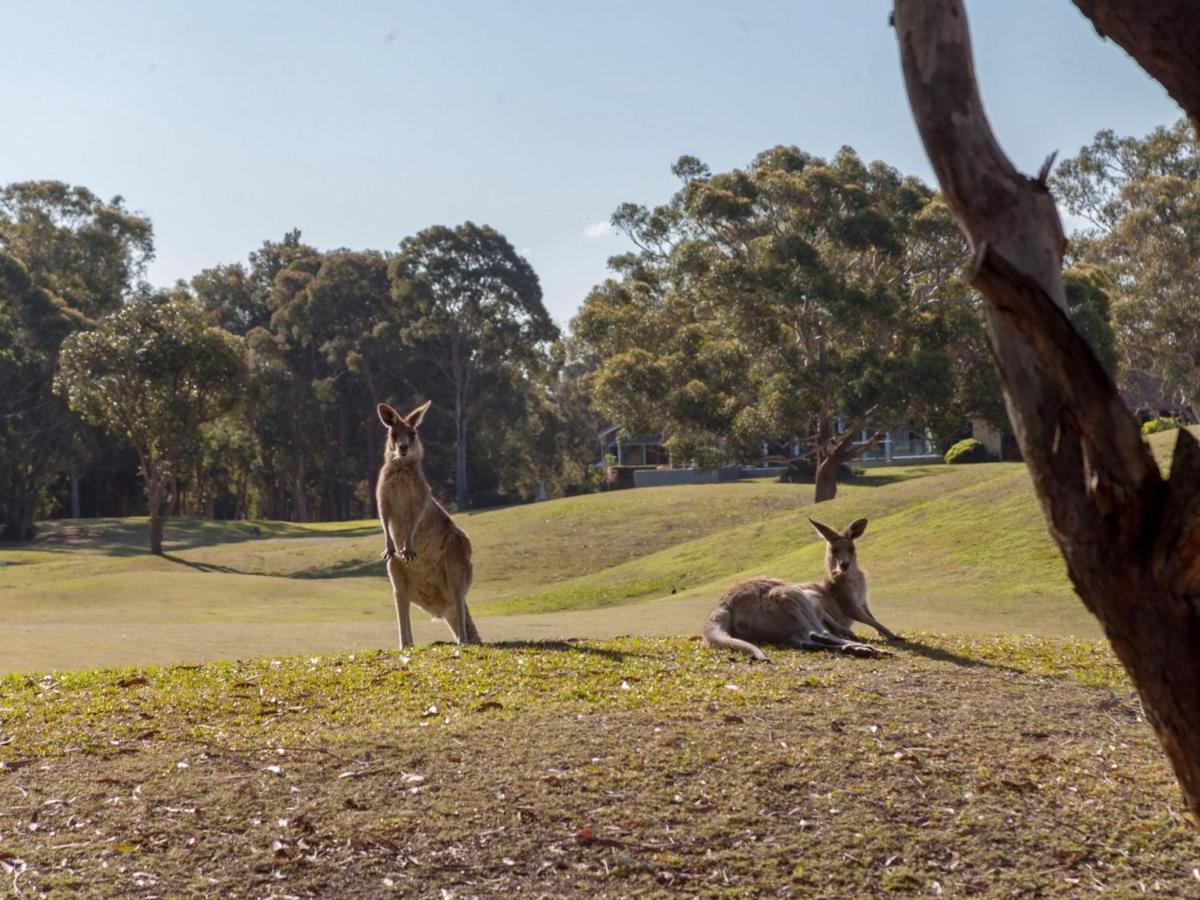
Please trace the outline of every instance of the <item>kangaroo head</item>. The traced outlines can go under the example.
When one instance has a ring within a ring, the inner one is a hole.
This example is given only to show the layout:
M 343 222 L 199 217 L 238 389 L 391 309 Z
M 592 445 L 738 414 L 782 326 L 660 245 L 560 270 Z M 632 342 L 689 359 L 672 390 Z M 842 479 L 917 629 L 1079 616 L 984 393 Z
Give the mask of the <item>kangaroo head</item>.
M 386 403 L 380 403 L 377 408 L 379 418 L 388 431 L 388 435 L 384 453 L 385 460 L 403 460 L 409 462 L 419 462 L 423 456 L 423 448 L 416 429 L 421 422 L 425 413 L 431 405 L 431 401 L 427 401 L 406 415 L 402 415 Z
M 827 570 L 832 577 L 836 578 L 856 569 L 855 540 L 864 533 L 868 520 L 864 518 L 858 519 L 851 523 L 842 533 L 810 518 L 809 521 L 817 532 L 827 543 L 825 558 Z

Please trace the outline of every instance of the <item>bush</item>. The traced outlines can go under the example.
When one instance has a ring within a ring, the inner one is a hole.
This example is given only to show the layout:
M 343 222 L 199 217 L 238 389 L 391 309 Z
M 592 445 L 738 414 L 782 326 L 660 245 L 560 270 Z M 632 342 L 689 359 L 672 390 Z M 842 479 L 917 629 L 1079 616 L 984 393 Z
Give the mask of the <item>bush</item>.
M 784 483 L 815 484 L 816 464 L 812 459 L 801 457 L 789 461 L 786 471 L 780 475 L 780 482 Z M 857 474 L 862 474 L 863 469 L 853 470 L 849 465 L 842 463 L 837 470 L 837 479 L 839 483 L 850 480 Z
M 980 463 L 989 461 L 990 455 L 986 447 L 980 442 L 973 438 L 967 438 L 956 443 L 949 448 L 944 455 L 944 461 L 948 464 L 957 464 Z
M 1174 430 L 1183 427 L 1183 423 L 1176 419 L 1171 417 L 1159 417 L 1150 419 L 1142 424 L 1141 429 L 1143 435 L 1147 435 L 1165 431 Z

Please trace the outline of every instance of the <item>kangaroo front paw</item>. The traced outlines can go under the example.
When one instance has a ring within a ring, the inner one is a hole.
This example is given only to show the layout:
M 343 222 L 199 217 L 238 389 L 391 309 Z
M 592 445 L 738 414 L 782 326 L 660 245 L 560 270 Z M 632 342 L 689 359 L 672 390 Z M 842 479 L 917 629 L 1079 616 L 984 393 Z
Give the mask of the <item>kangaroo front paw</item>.
M 384 561 L 388 561 L 395 557 L 396 553 L 395 549 L 391 547 L 387 547 L 384 551 L 382 551 L 379 558 Z
M 848 643 L 841 648 L 842 652 L 864 658 L 887 655 L 893 655 L 888 651 L 882 650 L 870 645 L 858 643 Z
M 405 562 L 410 562 L 416 559 L 417 555 L 411 548 L 406 545 L 399 550 L 399 557 Z

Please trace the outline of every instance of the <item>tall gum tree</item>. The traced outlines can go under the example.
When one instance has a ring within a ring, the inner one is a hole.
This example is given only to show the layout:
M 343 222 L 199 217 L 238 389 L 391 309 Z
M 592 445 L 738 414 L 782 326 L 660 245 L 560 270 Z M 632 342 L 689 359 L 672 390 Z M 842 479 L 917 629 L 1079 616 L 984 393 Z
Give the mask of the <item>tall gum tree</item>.
M 817 459 L 815 500 L 821 502 L 837 495 L 836 469 L 872 448 L 884 435 L 858 441 L 865 423 L 934 418 L 953 404 L 956 375 L 945 302 L 944 246 L 962 242 L 928 187 L 880 162 L 864 162 L 848 146 L 826 161 L 795 147 L 779 146 L 760 153 L 747 167 L 714 174 L 695 157 L 681 157 L 672 168 L 683 184 L 667 203 L 651 208 L 626 203 L 612 216 L 615 227 L 630 239 L 637 251 L 609 260 L 617 276 L 592 290 L 572 327 L 604 360 L 596 377 L 596 405 L 627 428 L 666 428 L 674 446 L 724 446 L 734 458 L 755 456 L 762 440 L 804 439 Z
M 187 459 L 201 440 L 200 426 L 216 418 L 233 403 L 242 380 L 244 364 L 240 339 L 213 325 L 201 307 L 192 298 L 144 294 L 99 321 L 95 329 L 75 333 L 64 342 L 55 387 L 84 419 L 130 441 L 139 458 L 149 507 L 151 553 L 162 555 L 166 491 L 173 478 L 185 473 Z
M 469 507 L 468 443 L 475 420 L 493 389 L 521 376 L 522 370 L 545 365 L 550 344 L 559 333 L 544 306 L 537 274 L 504 236 L 491 227 L 467 222 L 455 228 L 435 226 L 404 240 L 389 266 L 393 294 L 406 321 L 401 335 L 408 352 L 418 357 L 428 376 L 421 381 L 442 388 L 450 395 L 450 412 L 454 419 L 456 504 L 460 510 Z
M 70 478 L 71 516 L 80 516 L 79 490 L 81 442 L 79 422 L 51 390 L 60 344 L 65 336 L 118 307 L 154 253 L 150 220 L 128 210 L 120 196 L 105 201 L 83 187 L 52 181 L 15 182 L 0 188 L 0 305 L 6 310 L 6 334 L 0 337 L 8 346 L 0 373 L 0 533 L 22 541 L 33 537 L 35 516 L 44 511 L 49 486 L 65 474 Z
M 1065 241 L 1055 202 L 1047 186 L 1051 159 L 1034 178 L 1018 172 L 1000 148 L 984 113 L 976 82 L 965 12 L 961 0 L 895 0 L 893 16 L 905 82 L 915 121 L 948 205 L 969 240 L 974 256 L 965 278 L 985 295 L 989 337 L 1008 412 L 1051 532 L 1062 552 L 1079 597 L 1100 621 L 1113 648 L 1134 682 L 1194 813 L 1200 813 L 1200 445 L 1188 431 L 1179 431 L 1168 478 L 1164 479 L 1105 367 L 1071 322 L 1061 270 Z M 1200 122 L 1200 7 L 1191 0 L 1075 0 L 1101 33 L 1117 41 L 1180 102 L 1194 123 Z

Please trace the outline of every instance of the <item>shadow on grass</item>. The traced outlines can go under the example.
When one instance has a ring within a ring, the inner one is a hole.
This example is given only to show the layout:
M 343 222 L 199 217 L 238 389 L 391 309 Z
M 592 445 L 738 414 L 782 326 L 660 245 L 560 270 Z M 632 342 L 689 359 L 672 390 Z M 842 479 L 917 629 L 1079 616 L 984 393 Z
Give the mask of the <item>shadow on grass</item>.
M 365 536 L 378 530 L 378 525 L 363 526 L 357 525 L 314 531 L 302 523 L 267 521 L 257 522 L 241 520 L 205 520 L 182 517 L 171 517 L 165 523 L 164 543 L 174 552 L 202 547 L 259 540 L 323 540 Z M 3 549 L 22 549 L 68 553 L 83 550 L 121 557 L 146 555 L 149 542 L 149 525 L 144 518 L 129 519 L 102 519 L 50 520 L 39 523 L 39 534 L 32 542 L 24 544 L 2 544 Z
M 890 646 L 898 650 L 907 651 L 919 656 L 968 668 L 981 668 L 1018 674 L 1024 674 L 1022 670 L 1013 666 L 1001 665 L 961 655 L 933 645 L 927 644 L 917 640 L 907 639 Z
M 238 575 L 253 574 L 232 567 L 209 563 L 187 560 L 171 554 L 165 553 L 161 556 L 165 560 L 177 564 L 182 565 L 200 572 L 213 572 Z
M 349 577 L 360 577 L 374 575 L 387 577 L 387 569 L 383 562 L 376 554 L 366 559 L 348 559 L 316 568 L 305 569 L 290 573 L 287 577 L 302 579 L 333 579 Z
M 509 650 L 552 651 L 568 651 L 598 656 L 611 661 L 620 662 L 629 656 L 641 657 L 645 654 L 625 652 L 607 647 L 590 646 L 579 639 L 526 640 L 516 639 L 487 642 L 487 646 Z

